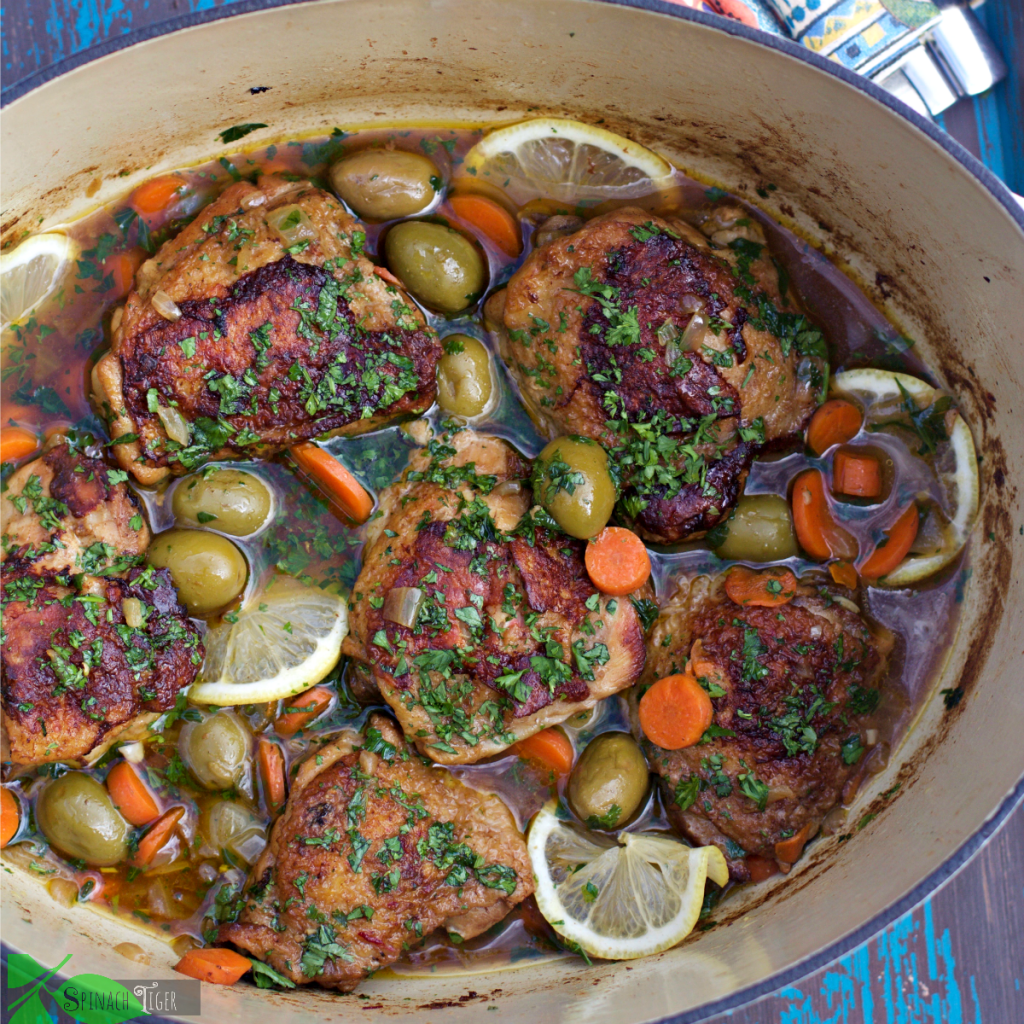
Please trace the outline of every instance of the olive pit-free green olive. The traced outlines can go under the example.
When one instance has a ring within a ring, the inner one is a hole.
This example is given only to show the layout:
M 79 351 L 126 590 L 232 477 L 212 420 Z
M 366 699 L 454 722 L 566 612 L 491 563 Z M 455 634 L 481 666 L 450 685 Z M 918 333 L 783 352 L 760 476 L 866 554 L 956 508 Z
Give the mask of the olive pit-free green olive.
M 413 216 L 427 208 L 433 200 L 441 184 L 440 172 L 426 156 L 399 150 L 364 150 L 344 157 L 330 168 L 330 180 L 335 193 L 360 217 L 368 220 L 383 221 Z
M 487 405 L 493 389 L 489 354 L 484 345 L 477 339 L 464 334 L 451 334 L 442 339 L 443 354 L 437 366 L 438 403 L 445 412 L 465 417 L 478 416 Z
M 445 314 L 457 313 L 469 307 L 486 288 L 487 272 L 483 257 L 471 241 L 460 233 L 444 225 L 427 221 L 408 221 L 396 225 L 387 232 L 384 248 L 387 265 L 409 291 L 426 306 Z
M 251 738 L 249 730 L 241 718 L 233 712 L 221 710 L 196 723 L 189 723 L 182 729 L 179 739 L 179 748 L 182 758 L 199 783 L 206 789 L 220 791 L 233 788 L 246 772 L 250 758 Z
M 208 615 L 232 601 L 243 591 L 247 576 L 247 564 L 241 551 L 226 538 L 208 531 L 184 529 L 171 529 L 154 538 L 147 553 L 149 563 L 158 568 L 168 568 L 180 598 L 191 615 L 200 616 Z
M 568 788 L 569 803 L 577 816 L 591 827 L 610 829 L 620 827 L 634 815 L 647 793 L 649 772 L 645 757 L 631 735 L 621 732 L 607 732 L 598 736 L 587 745 L 572 771 Z
M 562 529 L 573 537 L 587 539 L 599 533 L 608 522 L 616 502 L 616 489 L 608 468 L 607 454 L 598 443 L 587 438 L 568 436 L 551 441 L 541 452 L 534 467 L 534 495 L 536 500 L 547 509 Z
M 203 526 L 235 536 L 247 536 L 256 532 L 267 522 L 271 509 L 271 494 L 265 483 L 254 474 L 233 468 L 220 468 L 186 477 L 175 488 L 172 499 L 172 508 L 177 521 L 190 527 Z
M 764 494 L 760 495 L 745 495 L 740 498 L 733 513 L 713 534 L 716 553 L 720 558 L 761 562 L 769 562 L 796 556 L 798 549 L 789 506 L 786 500 L 778 495 Z M 725 534 L 725 540 L 718 543 L 716 535 L 720 532 Z
M 52 846 L 68 857 L 83 860 L 92 866 L 113 866 L 126 857 L 130 826 L 115 808 L 105 787 L 92 777 L 81 772 L 68 772 L 46 785 L 36 803 L 35 814 L 37 824 Z
M 266 827 L 261 819 L 243 804 L 237 801 L 214 798 L 207 800 L 200 816 L 200 832 L 215 850 L 227 850 L 249 863 L 253 862 L 266 844 Z

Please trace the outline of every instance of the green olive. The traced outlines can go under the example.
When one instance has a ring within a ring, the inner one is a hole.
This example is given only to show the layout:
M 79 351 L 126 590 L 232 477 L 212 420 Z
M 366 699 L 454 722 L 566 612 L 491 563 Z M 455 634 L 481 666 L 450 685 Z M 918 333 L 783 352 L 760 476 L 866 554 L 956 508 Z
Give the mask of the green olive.
M 330 168 L 330 179 L 334 192 L 360 217 L 377 222 L 413 216 L 430 205 L 441 185 L 440 172 L 426 156 L 398 150 L 364 150 L 344 157 Z
M 262 820 L 241 802 L 214 798 L 207 802 L 200 815 L 200 830 L 210 845 L 217 850 L 227 850 L 249 863 L 255 860 L 266 844 L 266 827 Z
M 487 350 L 479 340 L 464 334 L 451 334 L 442 339 L 443 354 L 437 366 L 438 403 L 445 412 L 466 417 L 478 416 L 487 405 L 492 393 L 490 358 Z
M 638 745 L 628 733 L 608 732 L 597 737 L 588 744 L 573 769 L 568 785 L 568 798 L 573 811 L 592 828 L 612 829 L 619 827 L 630 819 L 640 806 L 647 792 L 649 771 L 646 761 Z
M 471 241 L 458 232 L 441 224 L 425 221 L 408 221 L 396 225 L 387 232 L 384 249 L 388 266 L 416 298 L 429 307 L 445 314 L 457 313 L 471 305 L 486 288 L 487 272 L 483 258 Z
M 596 442 L 586 438 L 571 436 L 555 439 L 541 451 L 534 468 L 534 496 L 557 521 L 560 527 L 573 537 L 587 539 L 599 533 L 608 522 L 616 502 L 616 488 L 609 471 L 606 451 Z
M 244 471 L 228 468 L 221 468 L 205 473 L 200 473 L 184 478 L 175 488 L 172 499 L 172 507 L 176 520 L 192 527 L 207 525 L 212 529 L 236 536 L 246 536 L 257 532 L 268 520 L 271 510 L 271 494 L 267 486 L 259 477 Z
M 760 495 L 745 495 L 740 498 L 732 515 L 708 537 L 720 558 L 761 562 L 770 562 L 795 556 L 798 551 L 789 505 L 785 499 L 777 495 L 764 494 Z M 718 539 L 724 534 L 724 540 Z
M 249 765 L 251 745 L 251 735 L 243 720 L 233 712 L 222 710 L 211 715 L 198 723 L 189 723 L 182 729 L 179 739 L 179 750 L 184 761 L 200 784 L 206 789 L 220 791 L 231 789 L 241 780 Z
M 245 558 L 239 549 L 226 538 L 210 532 L 185 529 L 172 529 L 155 537 L 147 553 L 148 562 L 155 567 L 169 570 L 181 600 L 193 616 L 207 615 L 226 605 L 240 594 L 246 584 L 247 568 Z
M 48 784 L 39 796 L 35 810 L 37 824 L 50 843 L 68 857 L 84 860 L 91 865 L 103 867 L 118 864 L 126 855 L 130 826 L 115 808 L 105 787 L 92 777 L 81 772 L 68 772 Z

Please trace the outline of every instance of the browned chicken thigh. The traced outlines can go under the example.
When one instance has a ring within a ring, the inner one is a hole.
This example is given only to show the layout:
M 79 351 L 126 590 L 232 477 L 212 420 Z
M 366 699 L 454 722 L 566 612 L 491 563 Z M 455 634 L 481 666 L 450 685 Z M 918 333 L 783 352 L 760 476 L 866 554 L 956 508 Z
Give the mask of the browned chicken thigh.
M 58 441 L 42 456 L 20 467 L 12 474 L 0 499 L 0 521 L 2 525 L 0 559 L 11 557 L 32 563 L 35 571 L 104 574 L 122 572 L 141 562 L 150 540 L 150 532 L 141 513 L 141 505 L 125 484 L 127 473 L 110 469 L 101 461 L 76 452 L 68 445 Z
M 265 176 L 257 186 L 242 181 L 229 187 L 186 228 L 143 265 L 113 335 L 113 348 L 97 365 L 93 377 L 96 400 L 109 418 L 112 434 L 123 441 L 114 450 L 122 466 L 144 483 L 153 483 L 170 473 L 183 473 L 211 457 L 266 455 L 327 432 L 351 434 L 371 430 L 397 415 L 424 410 L 433 403 L 440 344 L 418 309 L 388 273 L 381 276 L 363 251 L 365 232 L 333 196 L 309 184 Z
M 463 939 L 476 937 L 534 891 L 526 845 L 512 815 L 498 797 L 468 789 L 446 771 L 429 765 L 407 746 L 391 719 L 374 713 L 361 734 L 346 732 L 315 752 L 301 765 L 285 809 L 235 906 L 235 921 L 221 926 L 218 937 L 265 961 L 294 982 L 350 991 L 366 976 L 398 959 L 402 952 L 441 926 Z
M 441 763 L 469 763 L 487 757 L 632 685 L 644 665 L 643 629 L 630 599 L 602 596 L 589 580 L 584 564 L 584 543 L 542 525 L 544 513 L 532 510 L 528 465 L 503 441 L 467 430 L 435 440 L 413 457 L 403 478 L 380 494 L 382 517 L 371 524 L 361 572 L 353 590 L 349 632 L 342 650 L 364 667 L 419 750 Z
M 734 878 L 749 879 L 748 855 L 787 862 L 775 845 L 794 840 L 780 852 L 788 856 L 816 833 L 825 814 L 841 800 L 845 784 L 862 768 L 869 742 L 869 727 L 880 696 L 878 688 L 892 642 L 891 636 L 868 624 L 848 599 L 809 581 L 798 584 L 794 599 L 778 607 L 738 606 L 725 593 L 723 576 L 680 580 L 677 591 L 664 607 L 651 633 L 647 672 L 634 697 L 656 680 L 688 669 L 709 692 L 714 710 L 713 722 L 698 745 L 666 751 L 643 739 L 650 766 L 662 777 L 666 810 L 676 826 L 696 844 L 720 846 Z
M 808 322 L 780 280 L 758 227 L 740 216 L 742 226 L 713 241 L 677 218 L 662 218 L 629 207 L 594 218 L 578 230 L 536 248 L 508 283 L 498 334 L 503 356 L 532 415 L 549 435 L 578 434 L 601 441 L 620 470 L 624 489 L 619 512 L 648 540 L 671 543 L 704 532 L 718 522 L 739 496 L 752 457 L 762 446 L 799 434 L 812 414 L 824 385 L 828 356 L 820 333 Z M 499 311 L 500 298 L 488 308 L 493 319 Z
M 76 588 L 68 575 L 37 573 L 30 564 L 9 558 L 0 572 L 0 608 L 2 612 L 3 687 L 2 694 L 3 726 L 8 738 L 10 761 L 16 766 L 55 762 L 94 762 L 115 740 L 134 737 L 163 712 L 174 707 L 178 694 L 196 678 L 205 652 L 197 629 L 189 620 L 166 570 L 131 569 L 126 578 L 83 577 Z

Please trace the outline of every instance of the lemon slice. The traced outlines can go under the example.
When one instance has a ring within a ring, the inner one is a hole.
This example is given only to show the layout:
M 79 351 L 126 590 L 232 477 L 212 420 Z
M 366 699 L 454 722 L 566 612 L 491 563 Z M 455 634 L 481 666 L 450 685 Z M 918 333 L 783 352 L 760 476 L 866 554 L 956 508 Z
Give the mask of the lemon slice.
M 728 881 L 728 867 L 720 850 L 713 846 L 694 848 L 662 835 L 621 832 L 615 837 L 587 832 L 560 816 L 558 802 L 552 799 L 537 814 L 530 826 L 528 849 L 537 886 L 535 895 L 540 911 L 560 936 L 592 956 L 608 959 L 633 959 L 656 953 L 676 945 L 691 932 L 700 915 L 707 877 L 721 886 Z
M 636 198 L 666 187 L 671 183 L 672 167 L 666 160 L 649 150 L 609 131 L 572 120 L 559 118 L 537 118 L 492 131 L 473 147 L 465 157 L 464 168 L 469 173 L 500 188 L 519 202 L 540 195 L 562 202 L 577 204 L 581 202 Z
M 965 545 L 978 513 L 980 488 L 977 457 L 970 429 L 957 410 L 949 410 L 946 421 L 949 440 L 939 444 L 933 465 L 944 496 L 943 507 L 950 520 L 942 525 L 941 545 L 938 551 L 928 554 L 911 554 L 881 581 L 887 586 L 903 586 L 930 576 L 951 562 Z M 900 383 L 921 409 L 927 408 L 945 393 L 917 378 L 906 374 L 868 368 L 847 371 L 834 375 L 830 390 L 835 394 L 847 394 L 858 398 L 865 407 L 866 424 L 906 419 Z
M 287 577 L 278 577 L 261 593 L 252 598 L 238 614 L 236 623 L 224 622 L 208 630 L 205 637 L 206 656 L 199 681 L 189 691 L 192 702 L 225 706 L 273 701 L 297 695 L 321 681 L 337 664 L 343 639 L 348 631 L 346 599 Z
M 0 329 L 6 330 L 9 325 L 24 318 L 58 287 L 77 252 L 77 246 L 68 236 L 58 233 L 42 233 L 28 238 L 11 252 L 0 255 Z

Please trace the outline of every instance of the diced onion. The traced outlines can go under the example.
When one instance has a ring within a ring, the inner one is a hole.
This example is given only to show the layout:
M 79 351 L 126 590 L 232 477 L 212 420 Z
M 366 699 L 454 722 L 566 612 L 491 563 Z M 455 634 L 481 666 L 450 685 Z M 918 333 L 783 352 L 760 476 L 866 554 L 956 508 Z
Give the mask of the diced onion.
M 670 321 L 665 321 L 657 330 L 656 334 L 660 343 L 668 349 L 673 343 L 677 341 L 679 334 L 678 328 Z
M 499 497 L 503 497 L 520 494 L 523 490 L 523 483 L 519 480 L 509 480 L 501 483 L 494 488 L 493 494 Z
M 388 620 L 411 629 L 415 626 L 421 605 L 426 595 L 423 590 L 413 587 L 398 587 L 388 593 L 383 609 L 383 617 Z
M 157 414 L 168 436 L 177 443 L 186 446 L 190 443 L 190 428 L 188 422 L 180 412 L 172 407 L 157 406 Z
M 707 321 L 701 313 L 695 313 L 691 318 L 684 331 L 680 343 L 680 350 L 685 351 L 691 351 L 698 350 L 704 339 L 708 330 Z
M 860 613 L 860 608 L 856 603 L 841 595 L 833 595 L 832 600 L 848 610 L 858 614 Z
M 181 319 L 183 313 L 176 302 L 162 290 L 158 290 L 151 296 L 151 302 L 153 307 L 160 316 L 168 321 L 175 322 Z
M 679 300 L 679 306 L 682 311 L 689 313 L 696 313 L 704 311 L 704 301 L 700 296 L 690 293 L 686 293 Z
M 359 767 L 363 774 L 371 777 L 375 775 L 380 762 L 380 757 L 372 751 L 362 749 L 359 755 Z
M 865 731 L 865 736 L 866 744 L 869 746 L 873 746 L 878 743 L 879 733 L 877 729 L 872 728 Z
M 302 208 L 294 204 L 290 204 L 269 211 L 266 216 L 268 226 L 271 230 L 285 246 L 291 246 L 308 239 L 313 240 L 317 239 L 317 233 L 309 217 Z
M 132 628 L 138 628 L 142 626 L 144 622 L 144 618 L 142 602 L 137 598 L 130 597 L 123 600 L 122 609 L 126 624 Z
M 143 744 L 138 741 L 132 741 L 121 744 L 119 748 L 119 753 L 128 761 L 134 764 L 139 764 L 144 760 L 145 754 L 145 749 Z

